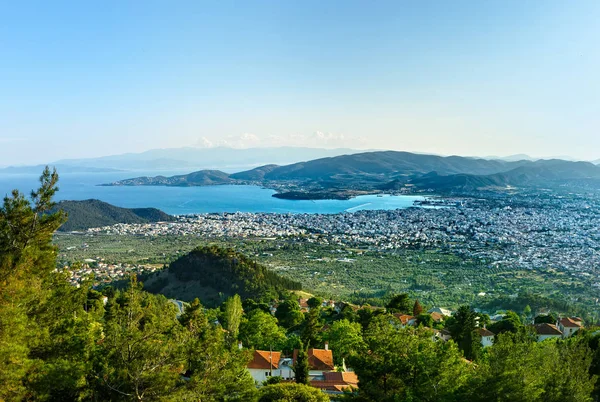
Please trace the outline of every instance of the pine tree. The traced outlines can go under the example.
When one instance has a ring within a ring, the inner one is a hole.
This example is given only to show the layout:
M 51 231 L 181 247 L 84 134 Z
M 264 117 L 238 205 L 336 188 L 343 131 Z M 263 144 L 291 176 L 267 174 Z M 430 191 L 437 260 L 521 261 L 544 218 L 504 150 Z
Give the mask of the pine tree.
M 423 310 L 423 309 L 418 300 L 419 299 L 416 299 L 413 308 L 413 316 L 416 317 L 417 317 L 422 314 Z
M 51 294 L 51 277 L 55 268 L 56 248 L 51 244 L 52 234 L 65 220 L 64 214 L 60 212 L 49 213 L 53 206 L 52 198 L 57 190 L 58 174 L 46 167 L 40 178 L 40 188 L 36 191 L 32 191 L 29 199 L 15 189 L 10 196 L 5 197 L 0 212 L 0 400 L 21 400 L 26 390 L 22 380 L 33 363 L 29 355 L 31 347 L 44 329 L 41 322 L 37 322 L 40 315 L 48 305 L 48 299 Z
M 305 349 L 303 344 L 301 341 L 299 347 L 296 358 L 293 368 L 295 375 L 295 379 L 296 383 L 303 384 L 309 384 L 309 366 L 307 349 Z

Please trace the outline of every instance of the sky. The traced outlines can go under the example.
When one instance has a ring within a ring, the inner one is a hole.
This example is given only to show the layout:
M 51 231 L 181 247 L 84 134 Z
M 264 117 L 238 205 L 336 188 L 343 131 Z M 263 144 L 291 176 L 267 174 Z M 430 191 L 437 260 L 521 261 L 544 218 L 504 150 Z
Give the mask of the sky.
M 525 153 L 535 156 L 568 156 L 588 160 L 600 159 L 600 1 L 591 0 L 418 1 L 184 1 L 23 1 L 0 1 L 0 165 L 44 163 L 64 158 L 92 157 L 180 146 L 207 147 L 221 145 L 240 147 L 293 145 L 331 148 L 390 149 L 450 155 L 506 155 Z

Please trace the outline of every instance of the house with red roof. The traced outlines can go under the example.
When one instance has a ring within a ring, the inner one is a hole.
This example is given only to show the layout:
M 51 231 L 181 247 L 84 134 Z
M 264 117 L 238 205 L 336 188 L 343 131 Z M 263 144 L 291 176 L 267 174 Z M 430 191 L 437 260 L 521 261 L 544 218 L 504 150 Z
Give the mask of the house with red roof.
M 247 369 L 256 382 L 261 383 L 270 377 L 275 376 L 280 376 L 285 378 L 280 368 L 281 352 L 277 351 L 269 351 L 255 350 L 252 361 L 248 362 Z
M 325 349 L 318 349 L 310 348 L 307 352 L 308 356 L 309 370 L 309 377 L 317 377 L 323 374 L 323 372 L 328 372 L 335 371 L 335 369 L 332 352 L 328 347 L 328 345 L 326 342 Z M 296 348 L 293 353 L 293 364 L 295 364 L 297 359 L 298 354 L 298 350 Z
M 329 394 L 340 394 L 344 392 L 344 390 L 358 389 L 358 378 L 355 372 L 323 372 L 321 376 L 316 377 L 310 381 L 310 385 L 313 387 L 318 388 Z
M 569 337 L 583 327 L 583 324 L 581 319 L 574 317 L 565 317 L 557 320 L 556 326 L 562 333 L 562 337 L 565 338 Z
M 562 332 L 558 329 L 556 325 L 545 323 L 540 324 L 535 324 L 534 329 L 537 335 L 538 342 L 548 339 L 553 339 L 560 338 L 563 336 Z
M 411 326 L 415 326 L 417 322 L 417 318 L 411 315 L 397 313 L 393 314 L 393 315 L 401 321 L 402 327 Z

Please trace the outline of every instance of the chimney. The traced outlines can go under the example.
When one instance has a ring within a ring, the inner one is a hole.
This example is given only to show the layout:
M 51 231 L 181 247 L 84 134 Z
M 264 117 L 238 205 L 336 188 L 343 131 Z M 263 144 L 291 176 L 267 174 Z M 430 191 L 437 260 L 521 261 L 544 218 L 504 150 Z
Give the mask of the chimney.
M 325 345 L 325 350 L 329 350 L 329 344 L 326 340 Z
M 241 350 L 243 349 L 243 345 L 242 341 L 238 341 L 238 349 Z

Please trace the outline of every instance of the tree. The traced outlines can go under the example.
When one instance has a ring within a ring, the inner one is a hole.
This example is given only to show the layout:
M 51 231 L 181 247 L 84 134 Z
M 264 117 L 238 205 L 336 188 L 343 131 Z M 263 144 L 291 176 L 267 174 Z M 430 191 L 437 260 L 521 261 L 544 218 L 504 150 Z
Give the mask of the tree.
M 303 321 L 304 317 L 297 302 L 290 300 L 286 300 L 279 304 L 275 315 L 280 325 L 287 329 L 293 328 L 298 325 Z
M 550 313 L 546 315 L 539 315 L 534 318 L 534 323 L 537 324 L 546 323 L 550 324 L 554 324 L 557 322 L 557 318 L 552 314 Z
M 532 310 L 530 306 L 528 305 L 526 305 L 523 310 L 523 314 L 524 318 L 527 318 L 531 316 Z
M 54 205 L 52 199 L 57 190 L 58 175 L 55 170 L 51 173 L 47 166 L 41 175 L 39 189 L 31 192 L 29 200 L 16 190 L 4 199 L 0 211 L 0 368 L 0 400 L 19 400 L 24 397 L 26 390 L 23 380 L 28 370 L 34 362 L 29 353 L 33 344 L 46 329 L 45 325 L 53 320 L 40 322 L 41 314 L 48 306 L 56 263 L 55 259 L 56 249 L 51 242 L 53 232 L 58 229 L 65 219 L 63 212 L 50 213 Z
M 243 318 L 240 327 L 239 339 L 248 347 L 257 349 L 268 350 L 271 348 L 278 350 L 282 349 L 287 341 L 286 337 L 285 330 L 277 325 L 277 319 L 270 314 L 258 309 L 250 312 L 247 316 Z
M 417 298 L 413 306 L 413 310 L 412 310 L 414 318 L 415 317 L 417 317 L 422 314 L 423 310 L 423 309 L 418 300 Z
M 465 358 L 472 360 L 477 358 L 480 348 L 480 340 L 475 331 L 478 325 L 477 321 L 478 315 L 468 306 L 461 306 L 457 311 L 448 324 L 448 328 L 451 332 L 452 338 L 458 345 L 459 349 L 463 351 Z
M 95 375 L 100 398 L 111 400 L 134 399 L 140 400 L 149 399 L 159 399 L 168 395 L 182 385 L 180 374 L 184 370 L 186 359 L 182 345 L 185 341 L 181 326 L 177 320 L 175 307 L 162 296 L 153 296 L 143 291 L 134 276 L 127 289 L 117 294 L 116 301 L 110 307 L 110 313 L 104 328 L 105 337 L 101 343 L 95 358 Z
M 434 323 L 433 319 L 431 315 L 431 314 L 424 313 L 417 316 L 417 324 L 420 325 L 427 327 L 433 327 Z
M 321 343 L 321 332 L 323 325 L 321 321 L 320 312 L 320 307 L 310 308 L 310 311 L 306 314 L 306 318 L 302 333 L 302 340 L 304 344 L 313 346 L 314 347 Z
M 312 297 L 307 300 L 307 305 L 308 305 L 310 309 L 319 308 L 321 308 L 323 301 L 323 299 L 316 297 Z
M 309 384 L 309 366 L 307 349 L 305 349 L 301 341 L 297 354 L 296 359 L 293 368 L 295 375 L 295 379 L 296 383 L 303 384 Z
M 573 339 L 566 342 L 535 342 L 535 338 L 529 337 L 522 333 L 507 332 L 497 336 L 493 347 L 488 348 L 487 358 L 479 367 L 472 379 L 468 394 L 463 396 L 463 400 L 482 401 L 494 400 L 501 401 L 540 401 L 558 402 L 566 400 L 577 401 L 592 401 L 591 394 L 596 378 L 588 372 L 592 358 L 584 341 Z
M 404 314 L 411 312 L 411 302 L 407 293 L 403 293 L 397 295 L 393 297 L 386 306 L 389 312 L 405 313 Z
M 222 322 L 223 328 L 227 330 L 229 334 L 229 338 L 231 342 L 237 340 L 239 333 L 239 329 L 243 313 L 243 309 L 240 296 L 236 294 L 228 299 L 224 304 L 223 309 L 224 310 Z
M 362 328 L 360 324 L 351 322 L 347 320 L 340 320 L 333 323 L 326 335 L 333 353 L 336 365 L 340 365 L 344 359 L 346 359 L 356 354 L 361 354 L 366 352 L 367 348 L 362 336 Z
M 523 328 L 523 325 L 520 318 L 516 313 L 512 311 L 508 311 L 502 320 L 494 323 L 489 326 L 490 331 L 497 335 L 502 333 L 509 332 L 516 333 Z
M 320 390 L 303 384 L 293 383 L 280 383 L 265 386 L 261 388 L 258 394 L 258 402 L 327 402 L 331 399 Z
M 359 377 L 360 385 L 358 393 L 359 400 L 372 401 L 445 401 L 454 400 L 454 396 L 466 385 L 470 365 L 464 361 L 459 350 L 453 342 L 436 342 L 432 340 L 432 331 L 424 329 L 400 328 L 397 321 L 387 315 L 374 318 L 364 335 L 369 353 L 356 354 L 351 357 L 350 362 Z

